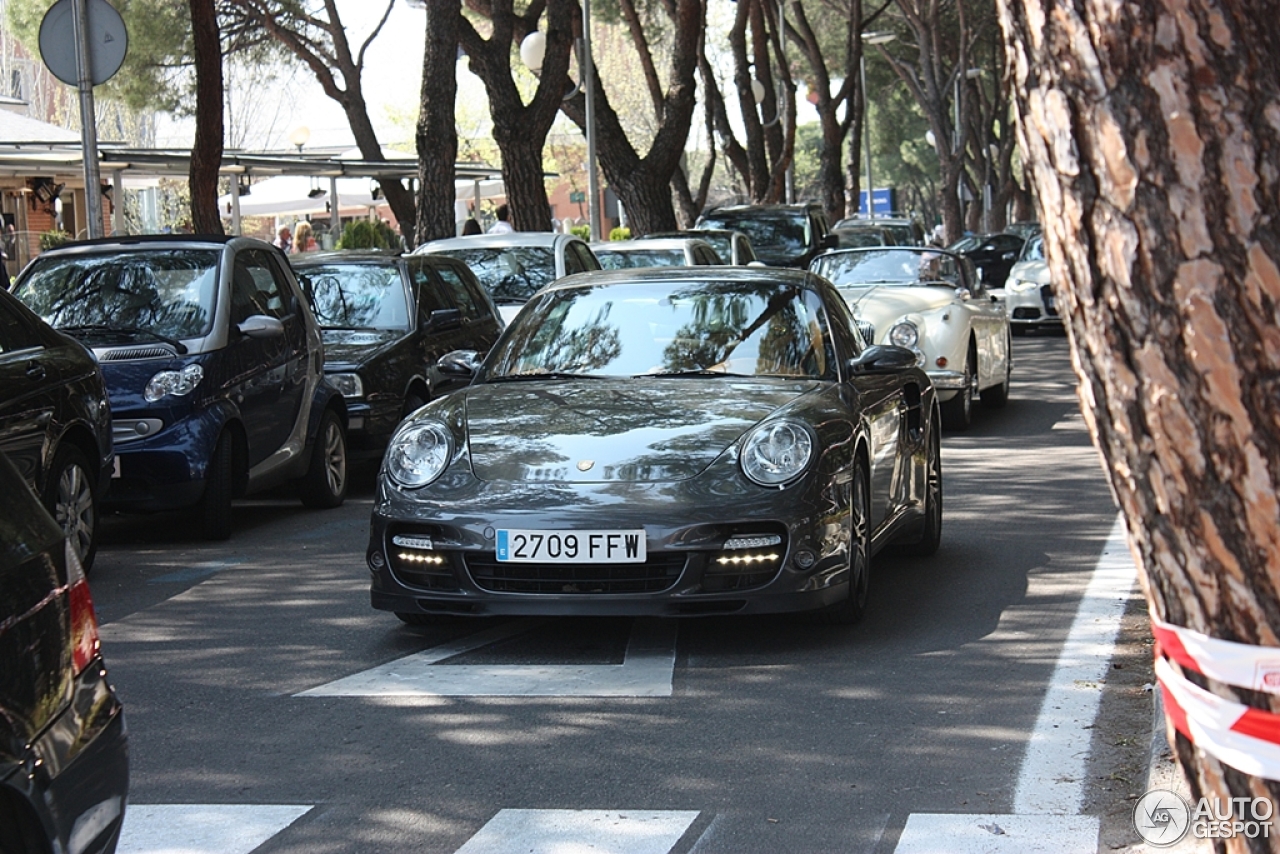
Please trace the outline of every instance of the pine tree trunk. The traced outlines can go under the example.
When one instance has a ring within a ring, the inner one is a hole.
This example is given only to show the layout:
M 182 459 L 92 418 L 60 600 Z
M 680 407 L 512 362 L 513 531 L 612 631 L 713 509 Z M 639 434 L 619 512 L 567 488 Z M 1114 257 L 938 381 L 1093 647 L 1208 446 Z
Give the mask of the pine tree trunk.
M 222 234 L 223 230 L 218 205 L 218 178 L 223 150 L 223 82 L 221 45 L 218 24 L 213 0 L 189 0 L 192 23 L 196 85 L 196 132 L 190 162 L 189 183 L 193 230 L 199 234 Z
M 426 0 L 426 43 L 424 54 L 420 112 L 416 135 L 419 182 L 416 228 L 412 238 L 415 245 L 426 241 L 456 236 L 457 228 L 455 214 L 455 167 L 458 145 L 455 117 L 457 47 L 460 38 L 461 0 Z
M 1067 320 L 1083 409 L 1126 521 L 1153 615 L 1211 636 L 1264 647 L 1280 647 L 1280 504 L 1280 325 L 1280 92 L 1274 64 L 1280 45 L 1275 5 L 1267 0 L 1083 3 L 1066 0 L 999 0 L 1018 102 L 1020 138 L 1045 231 L 1051 273 Z M 1280 797 L 1280 787 L 1230 768 L 1179 735 L 1177 753 L 1196 795 Z M 1215 694 L 1246 706 L 1280 710 L 1280 697 L 1201 680 Z M 1250 850 L 1239 837 L 1222 844 L 1227 851 Z

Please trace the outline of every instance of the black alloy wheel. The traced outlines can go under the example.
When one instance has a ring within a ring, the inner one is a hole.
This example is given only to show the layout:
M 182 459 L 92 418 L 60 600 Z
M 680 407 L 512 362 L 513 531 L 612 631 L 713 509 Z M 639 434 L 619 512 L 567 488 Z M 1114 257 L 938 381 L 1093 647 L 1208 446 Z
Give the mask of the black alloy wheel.
M 325 410 L 312 451 L 312 458 L 307 472 L 299 484 L 300 499 L 307 507 L 327 509 L 338 507 L 344 502 L 348 484 L 348 464 L 345 431 L 338 415 L 331 410 Z
M 854 625 L 861 621 L 865 614 L 868 595 L 870 568 L 870 511 L 868 478 L 864 462 L 860 457 L 855 465 L 851 486 L 850 511 L 849 579 L 846 598 L 817 612 L 815 616 L 820 623 L 831 625 Z

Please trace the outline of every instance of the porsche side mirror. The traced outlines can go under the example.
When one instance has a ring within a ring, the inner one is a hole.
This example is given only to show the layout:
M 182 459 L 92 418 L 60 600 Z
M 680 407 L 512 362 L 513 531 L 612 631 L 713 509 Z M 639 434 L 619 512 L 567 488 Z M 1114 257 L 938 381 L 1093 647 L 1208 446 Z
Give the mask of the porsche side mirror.
M 917 366 L 920 362 L 916 351 L 893 345 L 873 345 L 868 347 L 857 357 L 850 361 L 849 367 L 855 375 L 862 375 L 894 372 Z
M 482 359 L 478 352 L 473 350 L 455 350 L 440 357 L 435 365 L 441 374 L 450 377 L 469 378 L 474 377 Z

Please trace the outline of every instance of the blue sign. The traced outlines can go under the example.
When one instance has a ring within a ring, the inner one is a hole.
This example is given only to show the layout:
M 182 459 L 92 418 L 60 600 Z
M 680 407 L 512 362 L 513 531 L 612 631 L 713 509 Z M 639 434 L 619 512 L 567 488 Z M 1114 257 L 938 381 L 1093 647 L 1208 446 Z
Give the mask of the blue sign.
M 877 215 L 889 215 L 896 212 L 896 188 L 877 188 L 872 191 L 872 197 L 874 204 L 874 210 Z M 864 189 L 860 194 L 859 213 L 866 216 L 869 212 L 867 202 L 867 193 Z

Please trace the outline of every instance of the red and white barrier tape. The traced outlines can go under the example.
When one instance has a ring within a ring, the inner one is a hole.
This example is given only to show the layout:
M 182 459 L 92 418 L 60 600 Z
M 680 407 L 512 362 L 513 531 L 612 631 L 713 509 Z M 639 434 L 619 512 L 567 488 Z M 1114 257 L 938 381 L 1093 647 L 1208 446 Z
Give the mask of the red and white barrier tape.
M 1280 715 L 1242 705 L 1217 696 L 1185 679 L 1163 657 L 1155 660 L 1155 672 L 1162 691 L 1166 715 L 1178 730 L 1200 748 L 1221 761 L 1247 774 L 1273 780 L 1280 780 Z
M 1152 615 L 1153 634 L 1158 645 L 1157 654 L 1162 653 L 1182 666 L 1224 683 L 1261 692 L 1280 694 L 1280 648 L 1255 646 L 1212 638 L 1199 632 L 1167 623 Z

